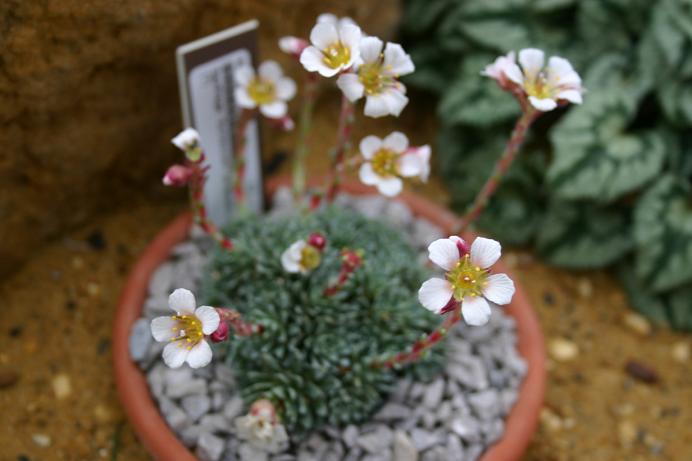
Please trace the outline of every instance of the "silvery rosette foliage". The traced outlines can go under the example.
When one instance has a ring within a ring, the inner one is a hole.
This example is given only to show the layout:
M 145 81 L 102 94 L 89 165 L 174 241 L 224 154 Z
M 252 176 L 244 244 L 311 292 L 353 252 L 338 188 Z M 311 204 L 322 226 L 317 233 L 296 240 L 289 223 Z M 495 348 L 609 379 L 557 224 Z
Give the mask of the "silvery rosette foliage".
M 692 2 L 681 0 L 474 0 L 406 0 L 402 32 L 418 71 L 403 80 L 440 96 L 439 113 L 443 126 L 437 145 L 442 172 L 454 194 L 456 205 L 461 210 L 472 200 L 484 175 L 478 172 L 489 172 L 501 151 L 503 142 L 496 134 L 509 127 L 520 109 L 491 81 L 475 78 L 491 57 L 524 47 L 538 47 L 567 58 L 582 71 L 588 95 L 583 105 L 541 120 L 534 133 L 545 133 L 551 125 L 550 136 L 533 135 L 479 222 L 481 227 L 507 243 L 534 244 L 545 260 L 555 265 L 578 269 L 616 265 L 635 308 L 652 318 L 677 328 L 692 329 L 692 92 Z
M 373 367 L 371 363 L 405 348 L 437 325 L 437 317 L 419 306 L 415 293 L 427 274 L 417 261 L 415 252 L 399 233 L 385 224 L 334 206 L 311 214 L 277 218 L 249 218 L 236 221 L 226 229 L 227 235 L 234 235 L 235 250 L 227 253 L 218 248 L 204 277 L 203 298 L 211 305 L 235 305 L 247 321 L 264 326 L 263 334 L 223 343 L 217 347 L 228 347 L 228 360 L 238 381 L 244 401 L 252 402 L 262 397 L 281 402 L 282 422 L 294 437 L 327 424 L 340 426 L 364 420 L 380 407 L 401 372 L 428 375 L 437 370 L 441 357 L 439 349 L 415 364 L 398 370 Z M 300 236 L 307 235 L 317 229 L 330 238 L 322 254 L 322 263 L 306 278 L 287 273 L 281 263 L 282 252 Z M 340 247 L 363 249 L 363 264 L 334 296 L 324 296 L 324 290 L 342 264 Z

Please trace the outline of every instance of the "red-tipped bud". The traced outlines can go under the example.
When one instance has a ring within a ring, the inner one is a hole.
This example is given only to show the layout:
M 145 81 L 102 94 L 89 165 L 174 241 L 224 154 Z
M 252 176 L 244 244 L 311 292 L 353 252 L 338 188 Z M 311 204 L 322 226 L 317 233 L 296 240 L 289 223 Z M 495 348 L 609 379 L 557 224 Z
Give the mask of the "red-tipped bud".
M 362 263 L 362 257 L 360 252 L 348 249 L 342 250 L 342 257 L 344 269 L 350 272 L 352 272 L 359 267 Z
M 222 247 L 227 250 L 231 250 L 233 249 L 233 245 L 232 241 L 227 238 L 223 238 L 223 239 L 220 244 L 221 244 Z
M 249 414 L 261 417 L 266 420 L 270 421 L 272 424 L 276 424 L 278 422 L 275 408 L 271 401 L 267 399 L 261 399 L 254 402 L 250 407 Z
M 459 253 L 459 256 L 462 258 L 467 255 L 470 251 L 470 247 L 467 242 L 463 239 L 459 237 L 455 237 L 454 239 Z
M 311 210 L 315 210 L 320 206 L 322 199 L 322 195 L 318 193 L 311 195 L 310 200 L 310 208 Z
M 279 47 L 282 51 L 295 57 L 299 57 L 302 52 L 309 44 L 307 41 L 301 38 L 293 36 L 286 36 L 279 39 Z
M 191 178 L 193 174 L 193 170 L 191 168 L 181 165 L 172 165 L 167 171 L 163 179 L 163 184 L 167 186 L 174 186 L 181 187 L 187 185 Z
M 222 342 L 228 339 L 229 333 L 229 328 L 227 323 L 223 319 L 219 324 L 218 329 L 210 335 L 210 339 L 215 343 Z
M 267 119 L 278 129 L 284 131 L 290 131 L 295 128 L 295 124 L 293 120 L 290 116 L 285 116 L 278 118 L 273 118 Z
M 313 232 L 315 233 L 310 234 L 307 240 L 307 243 L 318 250 L 321 251 L 326 247 L 327 241 L 326 237 L 322 234 L 318 232 Z

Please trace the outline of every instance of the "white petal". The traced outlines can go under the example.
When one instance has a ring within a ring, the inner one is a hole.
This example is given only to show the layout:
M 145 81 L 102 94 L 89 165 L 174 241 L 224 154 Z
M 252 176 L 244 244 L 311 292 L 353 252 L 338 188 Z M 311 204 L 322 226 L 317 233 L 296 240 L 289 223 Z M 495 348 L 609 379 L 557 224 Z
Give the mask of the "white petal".
M 420 160 L 421 165 L 421 169 L 419 177 L 423 182 L 427 182 L 430 172 L 430 167 L 431 147 L 428 145 L 424 145 L 417 148 L 416 153 Z
M 313 46 L 307 46 L 300 55 L 300 61 L 306 70 L 312 72 L 316 72 L 325 77 L 331 77 L 338 73 L 341 69 L 333 69 L 327 66 L 324 62 L 324 56 L 320 50 Z
M 276 61 L 272 60 L 266 60 L 260 64 L 258 69 L 258 73 L 263 79 L 275 82 L 279 80 L 283 76 L 283 72 L 281 67 Z
M 370 63 L 378 61 L 380 57 L 380 53 L 382 52 L 383 42 L 378 37 L 364 37 L 360 42 L 360 53 L 362 61 L 366 63 Z
M 187 128 L 181 132 L 173 138 L 172 138 L 171 142 L 177 147 L 182 150 L 185 150 L 189 144 L 195 143 L 199 143 L 199 134 L 195 129 L 191 128 Z
M 276 86 L 276 96 L 280 99 L 285 101 L 289 100 L 293 98 L 296 92 L 296 85 L 294 81 L 290 78 L 286 77 L 282 77 L 277 81 Z
M 403 187 L 403 183 L 401 179 L 397 177 L 390 177 L 386 178 L 382 178 L 377 185 L 378 191 L 384 195 L 390 197 L 395 196 L 400 193 Z
M 572 89 L 570 90 L 566 90 L 559 92 L 556 96 L 557 99 L 561 99 L 566 100 L 575 104 L 582 104 L 582 95 L 580 91 Z
M 404 177 L 409 177 L 420 176 L 422 172 L 423 167 L 421 159 L 415 152 L 410 151 L 400 156 L 398 166 L 400 175 Z
M 380 182 L 381 178 L 374 172 L 370 163 L 364 163 L 359 170 L 359 177 L 362 182 L 367 185 L 376 185 Z
M 450 238 L 444 238 L 433 241 L 428 247 L 429 259 L 438 266 L 447 271 L 452 270 L 460 258 L 459 250 L 455 241 Z
M 499 242 L 495 240 L 481 237 L 477 237 L 471 245 L 470 254 L 470 259 L 473 264 L 482 268 L 482 269 L 486 269 L 493 265 L 501 256 L 501 246 Z
M 182 342 L 172 342 L 165 346 L 162 354 L 164 362 L 168 367 L 173 368 L 177 368 L 181 366 L 185 361 L 189 353 L 188 349 L 184 346 Z
M 547 76 L 551 84 L 560 85 L 581 85 L 581 79 L 575 71 L 569 61 L 561 57 L 554 56 L 549 59 L 546 71 Z
M 189 290 L 182 288 L 178 288 L 169 295 L 169 307 L 177 313 L 186 314 L 193 314 L 196 307 L 196 302 L 194 294 Z
M 481 295 L 477 297 L 468 297 L 463 300 L 461 307 L 463 317 L 467 324 L 474 326 L 480 326 L 486 324 L 490 318 L 491 314 L 491 310 L 489 304 Z
M 410 57 L 399 44 L 393 43 L 387 43 L 384 53 L 384 60 L 383 62 L 386 69 L 393 74 L 398 76 L 412 73 L 416 69 Z
M 205 335 L 210 335 L 216 331 L 220 323 L 220 317 L 218 313 L 215 308 L 208 306 L 202 306 L 195 310 L 195 316 L 199 319 L 202 324 L 202 330 Z
M 288 272 L 293 273 L 301 272 L 299 271 L 301 270 L 300 265 L 301 253 L 306 244 L 303 240 L 300 240 L 295 242 L 286 250 L 282 253 L 281 260 L 283 268 Z
M 321 13 L 317 18 L 317 23 L 328 23 L 332 24 L 336 26 L 338 24 L 339 20 L 337 16 L 331 13 Z
M 549 98 L 541 99 L 537 98 L 533 96 L 529 96 L 529 100 L 532 105 L 537 109 L 544 112 L 550 111 L 556 108 L 557 104 L 555 100 Z
M 254 70 L 250 65 L 245 65 L 238 68 L 234 72 L 234 79 L 236 84 L 240 86 L 247 86 L 250 82 L 255 76 Z
M 364 87 L 360 81 L 357 75 L 353 73 L 344 73 L 338 77 L 337 81 L 337 85 L 342 91 L 346 97 L 349 101 L 353 102 L 357 100 L 363 96 L 364 92 Z
M 524 75 L 530 80 L 533 80 L 538 73 L 542 70 L 544 63 L 544 53 L 542 50 L 531 48 L 520 50 L 519 55 L 519 61 L 522 67 Z
M 311 31 L 310 36 L 310 40 L 313 45 L 320 49 L 325 49 L 330 45 L 339 41 L 339 35 L 335 25 L 327 22 L 322 22 L 315 25 Z
M 256 107 L 256 103 L 249 95 L 247 91 L 246 87 L 236 87 L 234 91 L 234 95 L 236 103 L 241 107 L 251 109 Z
M 499 305 L 504 305 L 510 303 L 515 291 L 515 287 L 513 281 L 505 274 L 493 274 L 488 277 L 486 285 L 483 290 L 483 295 L 490 301 Z
M 450 284 L 448 281 L 438 278 L 431 278 L 423 283 L 418 292 L 418 298 L 420 303 L 427 309 L 435 313 L 439 313 L 449 302 L 452 297 L 452 289 Z
M 260 106 L 260 111 L 265 117 L 274 119 L 283 117 L 287 112 L 287 104 L 283 101 L 276 101 L 268 104 L 264 104 Z
M 395 131 L 390 134 L 384 138 L 383 142 L 383 146 L 395 152 L 400 153 L 404 152 L 408 148 L 409 144 L 408 138 L 401 132 Z
M 522 72 L 518 65 L 514 63 L 510 63 L 503 70 L 506 77 L 513 82 L 519 85 L 523 84 L 524 77 Z
M 199 368 L 203 367 L 207 365 L 211 362 L 212 356 L 212 351 L 209 345 L 206 340 L 201 340 L 194 346 L 192 348 L 187 355 L 186 360 L 191 368 Z
M 176 331 L 177 321 L 170 316 L 161 316 L 153 319 L 150 326 L 152 335 L 157 342 L 166 342 L 179 335 L 178 331 Z
M 383 93 L 378 95 L 374 95 L 366 97 L 366 102 L 364 110 L 364 115 L 375 118 L 381 117 L 389 115 L 389 109 Z
M 349 23 L 341 23 L 338 28 L 338 33 L 341 43 L 351 49 L 351 53 L 352 59 L 355 55 L 360 57 L 360 43 L 362 35 L 360 28 L 357 25 Z
M 371 159 L 375 152 L 382 148 L 382 140 L 376 136 L 370 135 L 362 139 L 360 143 L 359 148 L 361 153 L 365 159 Z

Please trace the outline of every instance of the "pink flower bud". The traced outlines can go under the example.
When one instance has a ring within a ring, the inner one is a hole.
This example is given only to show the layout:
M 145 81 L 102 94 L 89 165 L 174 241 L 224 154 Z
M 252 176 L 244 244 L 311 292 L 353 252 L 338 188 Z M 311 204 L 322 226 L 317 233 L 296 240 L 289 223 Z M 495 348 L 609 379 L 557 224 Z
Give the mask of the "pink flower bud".
M 267 119 L 278 129 L 284 131 L 290 131 L 295 128 L 295 124 L 293 120 L 290 116 L 285 116 L 278 118 L 273 118 Z
M 293 36 L 286 36 L 279 39 L 279 47 L 282 51 L 286 53 L 294 56 L 299 57 L 303 50 L 309 45 L 307 41 L 303 39 Z
M 322 234 L 318 232 L 314 232 L 308 237 L 307 242 L 309 245 L 315 248 L 320 251 L 324 249 L 327 243 L 326 237 Z
M 215 343 L 222 342 L 228 339 L 229 332 L 229 328 L 227 323 L 222 320 L 219 324 L 218 329 L 210 335 L 210 339 Z
M 163 184 L 167 186 L 175 186 L 179 187 L 187 185 L 189 181 L 193 174 L 192 169 L 182 165 L 172 165 L 167 171 L 163 179 Z
M 267 399 L 261 399 L 254 402 L 250 407 L 249 414 L 261 417 L 266 420 L 270 421 L 272 424 L 276 424 L 278 422 L 275 408 L 271 401 Z

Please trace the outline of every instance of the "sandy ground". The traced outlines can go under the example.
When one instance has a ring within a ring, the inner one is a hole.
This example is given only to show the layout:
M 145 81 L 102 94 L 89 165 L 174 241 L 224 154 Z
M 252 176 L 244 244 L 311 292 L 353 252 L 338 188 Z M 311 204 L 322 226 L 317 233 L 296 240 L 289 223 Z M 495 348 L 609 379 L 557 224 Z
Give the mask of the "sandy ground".
M 185 206 L 182 200 L 148 198 L 97 218 L 92 223 L 43 248 L 33 260 L 0 284 L 3 313 L 0 317 L 0 461 L 99 460 L 139 461 L 149 459 L 129 426 L 117 400 L 111 369 L 109 332 L 119 293 L 129 268 L 156 232 Z M 692 375 L 690 371 L 690 337 L 655 328 L 629 311 L 623 293 L 607 273 L 573 274 L 549 268 L 537 261 L 526 251 L 510 251 L 506 255 L 517 279 L 526 287 L 543 325 L 550 353 L 548 395 L 540 426 L 526 460 L 692 460 Z M 420 144 L 431 131 L 431 117 L 420 118 L 416 113 L 403 120 L 405 127 L 414 128 L 413 142 Z M 329 145 L 333 131 L 318 129 L 334 122 L 328 117 L 319 117 L 315 136 L 317 145 Z M 447 197 L 437 183 L 422 190 L 424 194 L 443 203 Z M 389 122 L 381 122 L 373 132 L 386 135 Z M 288 136 L 275 143 L 280 148 L 291 140 Z

